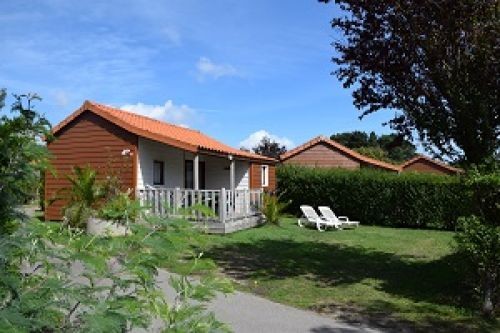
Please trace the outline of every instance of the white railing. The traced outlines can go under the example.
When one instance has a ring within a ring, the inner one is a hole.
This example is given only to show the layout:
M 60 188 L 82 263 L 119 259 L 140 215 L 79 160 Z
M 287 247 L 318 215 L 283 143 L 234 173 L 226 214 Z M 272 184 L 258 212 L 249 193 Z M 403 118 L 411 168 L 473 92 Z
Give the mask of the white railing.
M 219 190 L 197 190 L 176 188 L 154 187 L 137 189 L 137 197 L 141 204 L 152 214 L 167 217 L 185 217 L 204 221 L 208 220 L 224 222 L 243 218 L 260 214 L 262 206 L 263 190 L 235 190 L 234 192 L 223 188 Z

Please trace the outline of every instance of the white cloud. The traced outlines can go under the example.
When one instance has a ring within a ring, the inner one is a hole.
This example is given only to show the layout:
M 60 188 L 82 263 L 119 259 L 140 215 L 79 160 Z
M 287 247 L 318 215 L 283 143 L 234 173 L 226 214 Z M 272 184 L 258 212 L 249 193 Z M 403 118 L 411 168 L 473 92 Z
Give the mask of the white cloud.
M 217 64 L 213 62 L 208 58 L 202 56 L 198 61 L 196 66 L 200 80 L 207 76 L 209 76 L 215 79 L 226 76 L 238 76 L 240 75 L 236 68 L 231 65 L 227 64 Z
M 251 149 L 259 144 L 263 137 L 267 137 L 274 141 L 279 143 L 289 149 L 293 148 L 295 145 L 292 140 L 288 138 L 275 135 L 270 133 L 265 130 L 259 130 L 249 135 L 247 138 L 240 142 L 239 146 L 247 149 Z
M 189 127 L 188 124 L 193 122 L 198 116 L 195 110 L 186 105 L 175 105 L 172 100 L 167 100 L 164 105 L 152 105 L 141 103 L 123 105 L 120 108 L 124 110 L 160 120 L 166 121 L 172 123 L 185 127 Z

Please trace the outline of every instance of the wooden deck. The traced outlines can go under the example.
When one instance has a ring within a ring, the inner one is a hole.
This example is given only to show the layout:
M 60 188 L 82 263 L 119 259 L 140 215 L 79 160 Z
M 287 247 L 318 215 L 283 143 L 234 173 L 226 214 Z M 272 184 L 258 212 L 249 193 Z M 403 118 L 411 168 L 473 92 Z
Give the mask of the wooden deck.
M 137 197 L 143 206 L 148 208 L 148 212 L 157 216 L 177 218 L 184 218 L 198 223 L 195 224 L 210 233 L 229 233 L 259 225 L 262 221 L 262 216 L 261 212 L 263 201 L 263 190 L 239 190 L 231 191 L 223 188 L 219 190 L 197 190 L 176 188 L 154 187 L 148 187 L 137 190 Z

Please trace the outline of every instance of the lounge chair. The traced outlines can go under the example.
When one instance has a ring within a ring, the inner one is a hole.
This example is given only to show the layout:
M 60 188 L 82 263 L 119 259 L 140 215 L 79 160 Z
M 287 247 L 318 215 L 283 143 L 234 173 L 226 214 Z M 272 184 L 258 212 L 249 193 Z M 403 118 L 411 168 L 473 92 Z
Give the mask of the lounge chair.
M 329 227 L 339 228 L 334 222 L 332 222 L 324 219 L 319 216 L 313 207 L 306 205 L 301 205 L 300 208 L 305 218 L 298 218 L 298 225 L 303 228 L 306 224 L 310 225 L 314 225 L 320 232 L 325 231 Z
M 339 216 L 337 217 L 330 207 L 326 206 L 319 206 L 318 208 L 320 212 L 321 216 L 322 219 L 328 221 L 337 225 L 342 229 L 347 228 L 355 228 L 359 226 L 360 222 L 356 221 L 350 221 L 348 217 L 346 216 Z

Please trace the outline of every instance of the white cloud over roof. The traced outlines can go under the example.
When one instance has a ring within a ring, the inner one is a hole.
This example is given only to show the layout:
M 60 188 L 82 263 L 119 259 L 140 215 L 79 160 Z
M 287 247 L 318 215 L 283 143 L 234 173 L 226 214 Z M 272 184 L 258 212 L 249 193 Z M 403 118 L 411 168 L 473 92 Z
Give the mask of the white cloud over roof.
M 272 134 L 265 130 L 260 130 L 251 134 L 246 138 L 239 143 L 240 147 L 248 149 L 251 149 L 258 145 L 263 138 L 266 137 L 270 138 L 271 140 L 279 143 L 285 146 L 288 150 L 296 146 L 293 141 L 286 137 L 281 137 L 277 135 Z

